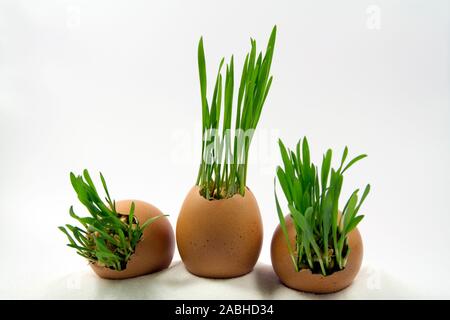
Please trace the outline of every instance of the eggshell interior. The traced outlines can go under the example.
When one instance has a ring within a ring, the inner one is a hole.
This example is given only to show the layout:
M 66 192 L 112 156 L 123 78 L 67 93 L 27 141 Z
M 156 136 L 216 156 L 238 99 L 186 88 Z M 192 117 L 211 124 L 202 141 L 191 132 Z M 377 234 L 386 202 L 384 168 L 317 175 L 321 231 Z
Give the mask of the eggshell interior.
M 130 258 L 125 270 L 119 271 L 99 266 L 93 263 L 90 264 L 95 273 L 102 278 L 111 279 L 121 279 L 134 277 L 158 271 L 168 267 L 172 260 L 174 252 L 174 233 L 171 225 L 169 221 L 166 217 L 161 217 L 156 220 L 145 229 L 142 237 L 136 246 L 135 252 Z M 135 202 L 135 208 L 134 215 L 141 225 L 149 219 L 163 214 L 158 208 L 148 203 L 138 200 L 124 200 L 116 202 L 116 211 L 124 215 L 128 215 L 131 207 L 131 203 Z
M 343 270 L 335 272 L 330 275 L 324 276 L 321 274 L 314 274 L 308 269 L 304 269 L 296 273 L 293 263 L 289 254 L 285 237 L 279 225 L 273 235 L 271 246 L 271 258 L 273 267 L 275 272 L 283 283 L 287 286 L 294 289 L 306 292 L 319 293 L 332 293 L 343 289 L 350 285 L 358 273 L 361 266 L 363 255 L 363 246 L 361 236 L 358 229 L 354 229 L 348 236 L 348 242 L 350 251 L 346 266 Z M 292 248 L 295 248 L 295 241 L 296 233 L 292 218 L 288 215 L 286 218 L 286 225 L 290 241 Z
M 188 271 L 199 276 L 213 278 L 229 278 L 243 275 L 251 271 L 256 263 L 260 253 L 263 239 L 263 232 L 261 216 L 256 200 L 252 192 L 247 188 L 244 198 L 238 194 L 228 199 L 214 200 L 207 200 L 199 194 L 199 186 L 194 186 L 188 194 L 182 206 L 177 223 L 176 234 L 178 249 L 181 257 Z

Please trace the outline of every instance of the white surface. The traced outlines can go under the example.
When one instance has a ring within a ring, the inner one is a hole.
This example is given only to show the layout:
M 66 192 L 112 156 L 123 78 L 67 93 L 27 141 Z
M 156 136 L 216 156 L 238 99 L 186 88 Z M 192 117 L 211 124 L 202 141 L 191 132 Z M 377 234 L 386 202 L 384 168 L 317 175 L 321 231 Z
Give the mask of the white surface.
M 196 57 L 197 40 L 203 34 L 210 80 L 221 57 L 235 54 L 237 65 L 241 65 L 251 35 L 262 48 L 273 25 L 278 24 L 278 37 L 273 66 L 274 81 L 251 150 L 248 183 L 258 200 L 264 220 L 265 237 L 260 262 L 270 264 L 270 238 L 277 223 L 272 190 L 275 166 L 280 162 L 275 140 L 281 136 L 290 147 L 302 136 L 308 135 L 316 163 L 328 146 L 338 155 L 347 143 L 351 154 L 368 153 L 369 157 L 349 172 L 344 185 L 344 199 L 354 189 L 372 183 L 372 192 L 364 206 L 365 218 L 361 225 L 365 248 L 364 268 L 375 266 L 380 273 L 390 274 L 393 284 L 384 286 L 379 296 L 391 297 L 397 280 L 427 297 L 450 298 L 450 234 L 448 230 L 450 215 L 448 202 L 450 170 L 449 27 L 449 1 L 270 1 L 156 1 L 34 1 L 0 0 L 0 298 L 41 297 L 55 280 L 86 271 L 85 262 L 64 246 L 66 240 L 56 227 L 70 221 L 67 208 L 74 203 L 77 212 L 83 212 L 69 183 L 68 172 L 89 168 L 92 174 L 102 170 L 116 199 L 133 197 L 151 202 L 169 215 L 174 226 L 184 196 L 195 181 L 200 153 L 200 105 Z M 372 29 L 373 7 L 380 12 L 380 28 Z
M 244 276 L 225 280 L 200 278 L 189 273 L 182 263 L 176 262 L 168 269 L 154 274 L 127 280 L 115 281 L 100 279 L 90 270 L 69 274 L 49 284 L 46 291 L 41 297 L 45 299 L 194 299 L 295 299 L 299 300 L 320 299 L 416 299 L 425 296 L 414 288 L 402 283 L 385 272 L 375 272 L 371 269 L 363 268 L 351 286 L 336 293 L 319 295 L 299 292 L 288 288 L 280 283 L 271 266 L 264 264 L 258 264 L 252 272 Z

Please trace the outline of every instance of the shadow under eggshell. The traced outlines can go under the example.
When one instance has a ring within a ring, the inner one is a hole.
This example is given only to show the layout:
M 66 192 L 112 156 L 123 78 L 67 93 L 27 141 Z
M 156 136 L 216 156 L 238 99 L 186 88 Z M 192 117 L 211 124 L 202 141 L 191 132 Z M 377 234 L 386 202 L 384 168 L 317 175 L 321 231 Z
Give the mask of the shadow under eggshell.
M 169 221 L 166 217 L 161 217 L 150 224 L 144 231 L 141 239 L 136 246 L 135 253 L 130 257 L 125 270 L 118 271 L 103 267 L 100 267 L 93 263 L 90 264 L 95 273 L 101 278 L 112 279 L 121 279 L 130 278 L 143 275 L 162 270 L 168 267 L 172 260 L 174 252 L 174 233 L 171 225 Z M 158 208 L 148 203 L 138 200 L 124 200 L 116 202 L 116 211 L 124 215 L 128 215 L 132 202 L 135 202 L 135 208 L 134 215 L 141 225 L 149 219 L 163 214 Z
M 211 278 L 230 278 L 243 275 L 251 271 L 257 262 L 262 247 L 263 233 L 261 215 L 255 198 L 251 191 L 247 188 L 244 197 L 236 193 L 232 198 L 217 200 L 207 200 L 200 195 L 200 190 L 198 186 L 194 186 L 188 194 L 183 204 L 177 221 L 176 236 L 179 253 L 188 271 L 199 276 Z
M 291 288 L 301 291 L 315 293 L 330 293 L 339 291 L 349 286 L 357 275 L 361 266 L 363 255 L 363 246 L 361 236 L 358 229 L 354 229 L 348 236 L 348 240 L 350 251 L 346 265 L 343 270 L 335 272 L 330 275 L 324 276 L 321 274 L 314 274 L 308 269 L 304 269 L 296 273 L 293 263 L 289 254 L 285 237 L 279 225 L 278 225 L 273 236 L 271 246 L 271 257 L 273 268 L 283 284 Z M 289 215 L 285 218 L 289 237 L 292 248 L 295 248 L 295 239 L 296 233 L 292 219 Z

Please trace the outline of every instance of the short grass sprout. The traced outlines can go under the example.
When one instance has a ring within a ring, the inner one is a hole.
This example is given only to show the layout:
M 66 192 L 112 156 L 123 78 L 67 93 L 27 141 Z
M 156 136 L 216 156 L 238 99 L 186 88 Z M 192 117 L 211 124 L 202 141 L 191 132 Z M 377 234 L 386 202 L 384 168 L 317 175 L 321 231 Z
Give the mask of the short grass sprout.
M 278 166 L 276 172 L 277 177 L 285 196 L 291 217 L 295 226 L 296 236 L 295 249 L 290 245 L 288 235 L 285 218 L 276 193 L 276 184 L 274 189 L 277 211 L 281 228 L 286 239 L 289 252 L 296 271 L 303 269 L 309 269 L 314 273 L 320 273 L 325 276 L 345 268 L 350 249 L 348 245 L 348 235 L 360 222 L 365 215 L 358 215 L 360 209 L 370 190 L 370 185 L 366 186 L 359 201 L 358 196 L 359 189 L 353 192 L 341 212 L 339 210 L 339 199 L 343 183 L 344 173 L 354 164 L 367 156 L 364 154 L 360 155 L 347 162 L 348 148 L 344 149 L 339 168 L 335 169 L 331 167 L 332 152 L 330 148 L 323 157 L 321 168 L 313 164 L 310 159 L 310 150 L 306 137 L 297 143 L 295 151 L 288 149 L 280 139 L 279 144 L 283 167 Z

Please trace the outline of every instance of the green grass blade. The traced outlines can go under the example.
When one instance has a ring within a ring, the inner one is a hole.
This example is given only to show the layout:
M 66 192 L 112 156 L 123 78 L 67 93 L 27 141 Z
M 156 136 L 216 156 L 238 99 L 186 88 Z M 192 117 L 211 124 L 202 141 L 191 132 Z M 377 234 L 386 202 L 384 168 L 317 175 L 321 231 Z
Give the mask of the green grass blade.
M 282 168 L 278 166 L 276 172 L 279 182 L 286 197 L 288 201 L 288 203 L 293 203 L 293 197 L 291 189 L 287 181 L 286 175 Z
M 202 111 L 202 116 L 203 130 L 209 127 L 209 110 L 207 100 L 207 85 L 206 66 L 204 50 L 203 43 L 203 37 L 201 37 L 199 42 L 198 49 L 198 62 L 199 76 L 201 93 Z
M 149 226 L 151 224 L 158 219 L 162 217 L 169 216 L 167 215 L 159 215 L 154 217 L 153 217 L 147 220 L 142 224 L 141 229 L 142 230 L 143 230 Z
M 358 205 L 355 210 L 355 214 L 357 214 L 358 213 L 361 206 L 363 202 L 364 202 L 370 191 L 371 186 L 369 185 L 371 184 L 367 184 L 365 188 L 362 196 Z
M 348 169 L 355 163 L 360 160 L 368 156 L 365 154 L 361 154 L 363 155 L 360 155 L 356 157 L 349 162 L 344 169 L 343 168 L 342 174 Z
M 62 231 L 67 237 L 70 243 L 70 244 L 75 245 L 76 243 L 72 237 L 64 227 L 60 226 L 57 228 Z
M 134 222 L 135 203 L 133 202 L 135 201 L 132 201 L 130 207 L 128 218 L 128 224 L 130 228 L 131 228 Z
M 105 192 L 107 196 L 107 200 L 110 205 L 112 210 L 115 210 L 115 208 L 111 199 L 107 186 L 106 181 L 104 177 L 100 171 L 100 176 L 103 187 Z
M 280 206 L 276 192 L 276 180 L 274 180 L 274 193 L 276 205 L 277 212 L 280 223 L 280 227 L 284 235 L 287 245 L 289 254 L 294 265 L 296 271 L 298 271 L 298 266 L 295 257 L 294 252 L 291 245 L 286 225 L 286 221 L 285 220 L 284 215 Z
M 338 168 L 337 172 L 341 173 L 342 168 L 348 155 L 348 147 L 346 146 L 343 153 L 341 160 L 341 163 L 339 169 Z
M 326 154 L 323 158 L 321 170 L 321 179 L 322 193 L 324 192 L 327 186 L 327 183 L 330 171 L 332 156 L 332 150 L 330 149 L 329 148 Z
M 361 221 L 364 217 L 364 215 L 360 215 L 353 218 L 346 227 L 344 234 L 346 235 L 356 228 L 356 227 Z
M 343 228 L 345 229 L 349 223 L 353 218 L 356 213 L 355 212 L 356 204 L 357 206 L 358 197 L 356 193 L 353 193 L 348 202 L 346 209 L 343 213 L 343 220 L 344 218 Z

